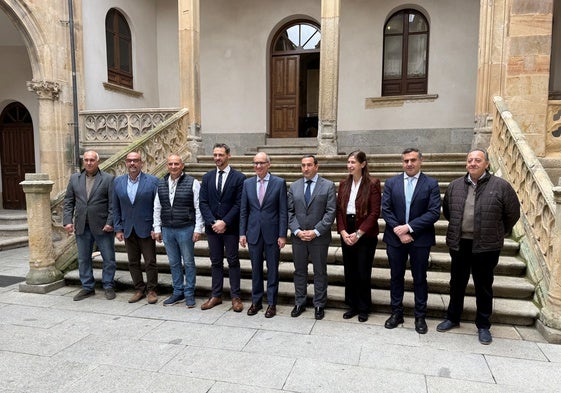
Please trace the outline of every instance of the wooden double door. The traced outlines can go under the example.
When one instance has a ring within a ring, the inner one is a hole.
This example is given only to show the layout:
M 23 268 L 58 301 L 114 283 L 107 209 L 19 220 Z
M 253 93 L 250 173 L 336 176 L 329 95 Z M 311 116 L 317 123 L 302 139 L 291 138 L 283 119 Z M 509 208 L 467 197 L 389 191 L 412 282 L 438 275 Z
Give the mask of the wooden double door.
M 35 158 L 34 149 L 33 126 L 31 117 L 29 112 L 21 103 L 15 102 L 7 106 L 2 112 L 0 116 L 0 159 L 2 182 L 2 200 L 4 209 L 25 209 L 26 205 L 25 196 L 22 187 L 19 183 L 25 180 L 25 173 L 31 173 L 35 172 Z

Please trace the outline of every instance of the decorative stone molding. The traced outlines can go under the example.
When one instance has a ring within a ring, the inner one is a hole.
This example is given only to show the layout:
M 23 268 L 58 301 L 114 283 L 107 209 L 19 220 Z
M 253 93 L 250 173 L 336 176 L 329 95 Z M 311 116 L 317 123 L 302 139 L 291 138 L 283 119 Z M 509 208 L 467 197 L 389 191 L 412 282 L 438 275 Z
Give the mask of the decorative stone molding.
M 161 110 L 163 109 L 141 109 L 143 110 L 125 111 L 89 111 L 80 113 L 80 121 L 82 131 L 81 142 L 110 143 L 122 143 L 129 144 L 134 140 L 144 135 L 171 117 L 178 109 Z
M 61 89 L 61 85 L 57 82 L 49 81 L 39 81 L 34 80 L 26 82 L 28 90 L 36 93 L 39 97 L 39 99 L 46 99 L 54 101 L 58 100 Z

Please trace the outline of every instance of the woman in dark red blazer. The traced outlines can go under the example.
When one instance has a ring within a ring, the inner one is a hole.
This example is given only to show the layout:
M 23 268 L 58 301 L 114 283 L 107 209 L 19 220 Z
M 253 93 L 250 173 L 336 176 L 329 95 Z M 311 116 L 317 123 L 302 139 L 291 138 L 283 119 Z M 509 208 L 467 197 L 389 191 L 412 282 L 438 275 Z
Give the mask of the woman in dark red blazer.
M 361 151 L 355 151 L 349 154 L 347 161 L 348 177 L 340 183 L 337 201 L 337 230 L 341 237 L 345 282 L 345 303 L 351 308 L 343 314 L 343 319 L 349 319 L 357 315 L 360 322 L 367 321 L 372 302 L 371 297 L 371 282 L 372 266 L 379 233 L 378 220 L 381 210 L 381 189 L 379 180 L 369 175 L 367 159 L 365 153 Z

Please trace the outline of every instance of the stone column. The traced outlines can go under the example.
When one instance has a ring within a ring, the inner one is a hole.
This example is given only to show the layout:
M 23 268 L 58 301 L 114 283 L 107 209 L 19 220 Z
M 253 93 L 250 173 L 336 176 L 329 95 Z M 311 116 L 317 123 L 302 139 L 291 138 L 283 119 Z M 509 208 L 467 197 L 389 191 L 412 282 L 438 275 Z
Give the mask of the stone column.
M 24 181 L 20 183 L 26 195 L 26 204 L 28 221 L 29 243 L 29 264 L 30 270 L 26 277 L 26 283 L 20 285 L 20 291 L 24 292 L 45 293 L 64 286 L 63 274 L 56 269 L 52 236 L 50 193 L 52 189 L 54 182 L 49 180 L 48 174 L 40 173 L 26 173 Z
M 336 155 L 338 152 L 337 139 L 337 118 L 338 96 L 339 54 L 339 32 L 340 0 L 322 0 L 321 7 L 321 30 L 320 67 L 319 100 L 318 149 L 318 154 L 323 155 Z
M 200 13 L 199 0 L 178 0 L 179 55 L 180 99 L 180 106 L 189 110 L 189 123 L 187 127 L 187 143 L 190 156 L 185 159 L 188 161 L 195 162 L 198 155 L 203 153 L 202 141 L 200 129 L 201 129 L 200 75 L 199 60 L 200 55 L 199 51 L 200 35 Z

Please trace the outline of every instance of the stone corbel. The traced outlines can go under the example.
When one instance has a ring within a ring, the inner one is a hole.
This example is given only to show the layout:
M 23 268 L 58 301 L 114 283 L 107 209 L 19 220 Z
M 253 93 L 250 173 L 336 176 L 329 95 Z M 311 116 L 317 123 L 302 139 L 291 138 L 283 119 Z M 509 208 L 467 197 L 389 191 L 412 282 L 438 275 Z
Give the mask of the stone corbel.
M 45 81 L 47 80 L 39 81 L 34 80 L 26 82 L 28 90 L 36 93 L 40 99 L 58 100 L 61 87 L 59 83 L 51 81 Z

